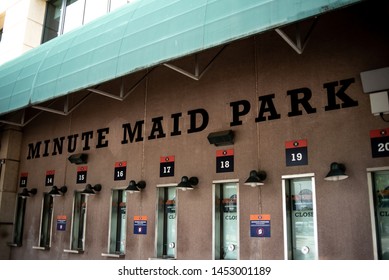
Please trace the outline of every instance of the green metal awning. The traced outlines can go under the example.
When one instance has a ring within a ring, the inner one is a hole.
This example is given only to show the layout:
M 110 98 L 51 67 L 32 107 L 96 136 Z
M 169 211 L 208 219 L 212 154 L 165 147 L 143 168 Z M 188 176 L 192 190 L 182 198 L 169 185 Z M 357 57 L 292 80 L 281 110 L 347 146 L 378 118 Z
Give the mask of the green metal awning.
M 139 0 L 125 6 L 79 28 L 56 38 L 30 51 L 15 59 L 0 66 L 0 115 L 21 109 L 53 99 L 144 69 L 216 46 L 310 17 L 361 1 L 361 0 L 198 0 Z

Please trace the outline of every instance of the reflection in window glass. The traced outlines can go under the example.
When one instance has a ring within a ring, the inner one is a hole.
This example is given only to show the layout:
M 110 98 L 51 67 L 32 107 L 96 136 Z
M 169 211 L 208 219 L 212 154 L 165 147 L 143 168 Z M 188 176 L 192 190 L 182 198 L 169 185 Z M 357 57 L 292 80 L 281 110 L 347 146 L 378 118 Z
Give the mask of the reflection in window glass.
M 176 187 L 166 187 L 158 189 L 158 199 L 157 234 L 157 257 L 162 258 L 175 258 L 176 256 L 175 250 L 176 246 L 177 231 L 176 214 Z
M 52 1 L 48 1 L 46 4 L 46 11 L 45 20 L 43 28 L 42 43 L 46 42 L 56 37 L 60 34 L 60 27 L 62 11 L 62 1 L 64 0 L 56 0 Z
M 85 248 L 85 236 L 86 216 L 86 212 L 87 200 L 86 196 L 81 194 L 82 193 L 76 190 L 74 194 L 73 209 L 72 225 L 71 240 L 71 250 L 83 251 Z
M 41 220 L 40 237 L 39 242 L 39 246 L 44 248 L 48 248 L 50 247 L 51 237 L 52 224 L 53 214 L 53 197 L 47 193 L 44 193 L 42 209 Z
M 70 31 L 91 21 L 101 16 L 130 2 L 129 0 L 51 0 L 46 2 L 46 12 L 44 26 L 43 25 L 42 44 L 58 36 Z
M 126 192 L 123 190 L 112 190 L 112 199 L 110 227 L 109 248 L 109 254 L 118 254 L 122 255 L 125 254 L 126 236 Z
M 214 226 L 214 243 L 215 259 L 227 259 L 234 260 L 238 259 L 238 224 L 237 201 L 237 187 L 235 183 L 227 183 L 223 184 L 217 184 L 215 187 L 215 198 L 214 219 L 215 217 Z
M 117 8 L 122 6 L 130 2 L 130 0 L 110 0 L 110 11 L 112 11 Z
M 286 181 L 286 207 L 288 224 L 287 225 L 288 234 L 289 258 L 297 260 L 311 260 L 316 259 L 316 242 L 314 224 L 314 217 L 315 215 L 313 206 L 312 183 L 313 178 L 310 177 L 306 178 L 295 178 Z
M 20 196 L 18 196 L 17 201 L 17 207 L 14 225 L 13 234 L 13 241 L 12 243 L 18 246 L 22 246 L 23 237 L 24 221 L 26 205 L 26 201 L 27 199 Z
M 85 14 L 83 24 L 85 24 L 91 21 L 96 18 L 101 16 L 107 13 L 108 7 L 108 0 L 87 0 L 86 3 L 85 10 Z
M 77 27 L 81 26 L 82 25 L 84 20 L 84 16 L 85 0 L 67 0 L 66 5 L 66 9 L 64 17 L 63 33 L 69 32 L 70 31 Z
M 375 172 L 373 177 L 374 187 L 375 215 L 376 221 L 377 243 L 378 253 L 379 259 L 389 260 L 389 171 L 378 171 L 380 172 Z

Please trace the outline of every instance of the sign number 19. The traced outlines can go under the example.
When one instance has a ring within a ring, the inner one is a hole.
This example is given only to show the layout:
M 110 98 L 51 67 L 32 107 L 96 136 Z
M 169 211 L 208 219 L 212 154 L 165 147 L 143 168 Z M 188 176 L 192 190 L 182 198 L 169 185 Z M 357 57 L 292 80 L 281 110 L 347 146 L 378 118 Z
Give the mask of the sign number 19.
M 299 161 L 303 160 L 303 154 L 301 153 L 291 153 L 291 161 L 296 162 L 294 161 Z

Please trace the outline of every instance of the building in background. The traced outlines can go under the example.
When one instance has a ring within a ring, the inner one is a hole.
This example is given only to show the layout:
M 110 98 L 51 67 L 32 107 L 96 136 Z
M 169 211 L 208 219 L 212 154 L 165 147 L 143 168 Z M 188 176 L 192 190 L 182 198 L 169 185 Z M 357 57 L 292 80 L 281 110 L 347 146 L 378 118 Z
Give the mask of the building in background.
M 301 259 L 388 259 L 389 249 L 389 165 L 388 32 L 389 5 L 382 1 L 337 0 L 263 1 L 167 1 L 145 0 L 134 1 L 94 20 L 86 1 L 25 1 L 40 7 L 39 41 L 34 49 L 0 65 L 0 252 L 3 259 L 233 259 Z M 1 46 L 8 36 L 8 12 L 0 12 L 0 21 L 3 25 Z M 108 13 L 115 1 L 105 1 L 102 5 L 95 5 L 96 16 Z
M 34 48 L 47 41 L 85 24 L 131 1 L 128 0 L 29 0 L 2 0 L 0 4 L 0 64 L 10 60 L 33 48 Z

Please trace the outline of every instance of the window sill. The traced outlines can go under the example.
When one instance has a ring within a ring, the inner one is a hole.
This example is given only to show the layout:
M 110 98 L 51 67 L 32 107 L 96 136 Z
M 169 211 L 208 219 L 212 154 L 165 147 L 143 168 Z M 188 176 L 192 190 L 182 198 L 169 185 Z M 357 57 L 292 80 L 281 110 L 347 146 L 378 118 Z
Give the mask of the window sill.
M 49 247 L 43 247 L 37 246 L 33 246 L 32 249 L 39 250 L 48 250 L 51 248 Z
M 105 257 L 120 258 L 124 258 L 125 254 L 118 254 L 106 253 L 102 253 L 101 256 Z
M 64 250 L 65 253 L 79 254 L 84 252 L 85 251 L 79 250 L 65 249 Z
M 176 260 L 176 258 L 174 257 L 152 257 L 148 258 L 148 260 Z
M 22 245 L 21 244 L 11 243 L 7 243 L 8 246 L 13 247 L 21 247 Z

